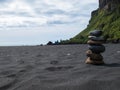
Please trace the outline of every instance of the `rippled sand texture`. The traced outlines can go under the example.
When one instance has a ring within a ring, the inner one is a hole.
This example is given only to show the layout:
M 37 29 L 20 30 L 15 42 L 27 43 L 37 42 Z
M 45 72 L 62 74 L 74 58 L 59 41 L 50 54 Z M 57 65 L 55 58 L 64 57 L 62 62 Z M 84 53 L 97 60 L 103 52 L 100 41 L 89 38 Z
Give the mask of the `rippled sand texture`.
M 0 90 L 119 90 L 120 88 L 120 44 L 105 44 L 106 48 L 106 52 L 102 54 L 104 58 L 104 60 L 106 64 L 101 66 L 91 65 L 89 65 L 84 63 L 87 57 L 86 56 L 86 50 L 88 50 L 88 46 L 83 44 L 84 45 L 71 45 L 51 46 L 31 46 L 11 47 L 0 47 Z

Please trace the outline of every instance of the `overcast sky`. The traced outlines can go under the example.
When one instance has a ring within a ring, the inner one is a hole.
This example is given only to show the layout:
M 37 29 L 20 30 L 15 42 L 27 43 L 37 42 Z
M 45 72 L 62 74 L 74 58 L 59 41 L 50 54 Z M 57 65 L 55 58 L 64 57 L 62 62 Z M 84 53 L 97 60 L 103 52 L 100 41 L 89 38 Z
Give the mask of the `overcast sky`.
M 91 11 L 92 11 L 98 8 L 98 0 L 0 0 L 0 45 L 35 45 L 43 43 L 44 44 L 48 42 L 49 41 L 53 41 L 62 39 L 68 39 L 74 36 L 84 29 L 85 29 L 87 25 L 91 15 Z

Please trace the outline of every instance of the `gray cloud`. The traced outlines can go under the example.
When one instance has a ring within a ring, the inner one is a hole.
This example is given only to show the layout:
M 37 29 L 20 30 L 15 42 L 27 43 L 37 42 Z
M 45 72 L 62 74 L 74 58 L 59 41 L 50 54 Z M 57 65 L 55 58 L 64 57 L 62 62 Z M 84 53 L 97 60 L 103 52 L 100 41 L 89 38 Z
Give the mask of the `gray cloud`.
M 17 26 L 32 26 L 33 23 L 37 25 L 57 24 L 67 24 L 76 22 L 80 22 L 81 20 L 85 22 L 90 16 L 91 9 L 96 7 L 97 6 L 96 3 L 97 3 L 96 0 L 90 0 L 92 1 L 85 0 L 81 2 L 78 0 L 51 0 L 53 1 L 49 0 L 11 0 L 13 1 L 7 0 L 0 0 L 0 2 L 4 3 L 4 5 L 1 5 L 0 3 L 0 16 L 2 20 L 1 22 L 0 20 L 1 25 L 8 25 L 13 26 L 17 25 L 13 23 L 20 22 L 22 23 L 18 23 Z M 11 17 L 11 21 L 13 21 L 10 25 L 9 23 L 11 22 L 6 20 L 8 19 L 9 21 L 10 16 Z M 15 18 L 19 19 L 21 20 L 15 20 Z M 35 19 L 37 18 L 38 20 Z M 40 23 L 42 24 L 39 24 Z M 18 25 L 19 24 L 21 25 Z
M 9 1 L 10 0 L 0 0 L 1 3 L 5 3 Z

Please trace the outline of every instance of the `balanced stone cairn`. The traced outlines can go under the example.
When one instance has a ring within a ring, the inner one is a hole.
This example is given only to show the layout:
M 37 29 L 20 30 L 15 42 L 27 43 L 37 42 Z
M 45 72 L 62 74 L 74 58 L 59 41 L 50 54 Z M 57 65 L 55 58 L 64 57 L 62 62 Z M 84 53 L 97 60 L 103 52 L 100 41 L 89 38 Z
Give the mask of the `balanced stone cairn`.
M 87 64 L 93 64 L 97 65 L 100 64 L 104 64 L 103 57 L 101 54 L 102 53 L 105 51 L 105 46 L 102 45 L 104 41 L 104 38 L 101 36 L 103 32 L 100 30 L 95 30 L 90 32 L 88 37 L 89 39 L 87 43 L 88 44 L 89 44 L 88 48 L 89 46 L 89 50 L 86 51 L 87 59 L 85 62 Z

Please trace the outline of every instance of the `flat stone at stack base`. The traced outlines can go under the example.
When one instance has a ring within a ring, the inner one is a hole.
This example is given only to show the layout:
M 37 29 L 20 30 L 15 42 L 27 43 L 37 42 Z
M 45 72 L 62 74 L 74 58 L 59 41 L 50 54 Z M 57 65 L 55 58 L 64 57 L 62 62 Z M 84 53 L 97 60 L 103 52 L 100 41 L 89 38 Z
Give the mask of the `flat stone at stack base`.
M 103 56 L 100 54 L 95 54 L 93 53 L 90 58 L 91 59 L 97 61 L 98 61 L 101 60 L 99 61 L 103 60 Z
M 86 64 L 90 64 L 99 65 L 104 64 L 104 61 L 102 60 L 96 60 L 98 61 L 94 60 L 91 60 L 89 56 L 85 62 Z
M 91 57 L 89 58 L 93 60 L 99 60 L 97 61 L 102 60 L 103 60 L 103 56 L 100 54 L 93 53 L 91 50 L 87 50 L 86 53 L 87 57 Z

